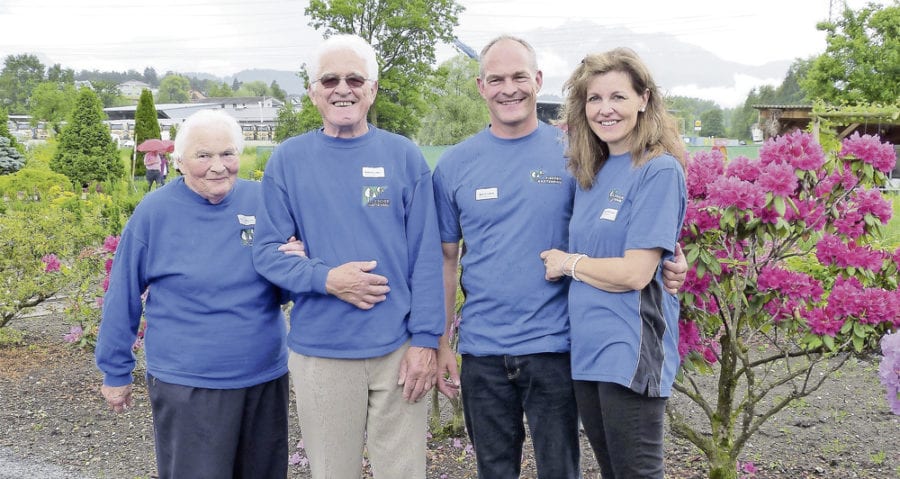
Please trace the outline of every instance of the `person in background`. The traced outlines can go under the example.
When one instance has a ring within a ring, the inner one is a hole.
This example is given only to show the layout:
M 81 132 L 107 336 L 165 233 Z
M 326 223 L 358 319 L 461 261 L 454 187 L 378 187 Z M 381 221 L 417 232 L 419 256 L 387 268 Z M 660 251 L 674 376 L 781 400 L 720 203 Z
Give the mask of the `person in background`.
M 463 265 L 461 281 L 465 297 L 459 328 L 459 351 L 462 355 L 461 377 L 447 335 L 441 338 L 438 370 L 450 380 L 438 382 L 438 388 L 449 397 L 455 397 L 461 388 L 466 427 L 475 451 L 480 479 L 511 479 L 520 477 L 526 417 L 531 436 L 539 479 L 580 478 L 578 420 L 570 366 L 570 340 L 567 307 L 567 281 L 546 282 L 539 252 L 550 248 L 566 248 L 576 182 L 566 170 L 563 132 L 538 120 L 536 105 L 543 78 L 532 45 L 520 38 L 504 35 L 489 42 L 481 52 L 478 88 L 489 109 L 490 126 L 445 152 L 435 168 L 434 183 L 443 251 L 447 331 L 454 321 L 458 261 Z M 674 290 L 681 285 L 687 267 L 682 254 L 678 265 L 671 263 Z M 460 260 L 460 239 L 465 247 Z
M 199 111 L 186 120 L 174 145 L 184 174 L 166 187 L 144 197 L 123 229 L 103 304 L 102 320 L 95 352 L 97 366 L 103 373 L 102 394 L 114 412 L 123 412 L 133 405 L 132 373 L 136 363 L 132 349 L 143 315 L 146 320 L 145 345 L 147 380 L 153 418 L 159 479 L 285 478 L 288 453 L 287 419 L 289 386 L 281 292 L 255 271 L 251 254 L 260 187 L 259 183 L 237 179 L 242 136 L 238 122 L 222 111 Z M 302 244 L 290 243 L 281 246 L 281 255 L 303 255 Z
M 155 151 L 149 151 L 144 154 L 144 164 L 146 168 L 146 179 L 148 183 L 148 191 L 153 190 L 153 184 L 156 183 L 157 187 L 164 185 L 165 181 L 162 171 L 162 163 L 163 161 L 160 154 Z
M 568 299 L 572 342 L 572 371 L 579 414 L 604 478 L 664 478 L 663 440 L 664 410 L 679 366 L 678 343 L 679 300 L 664 289 L 661 263 L 675 253 L 687 203 L 684 169 L 685 152 L 673 118 L 667 113 L 662 96 L 645 64 L 630 49 L 620 48 L 603 53 L 587 55 L 565 83 L 566 99 L 561 119 L 567 123 L 569 167 L 578 183 L 570 225 L 568 251 L 553 248 L 541 253 L 548 281 L 571 277 Z
M 295 388 L 299 418 L 313 479 L 359 479 L 365 444 L 376 478 L 425 478 L 426 403 L 420 400 L 436 382 L 436 351 L 443 328 L 443 298 L 440 248 L 431 174 L 422 154 L 412 141 L 367 124 L 367 115 L 377 93 L 378 67 L 375 51 L 364 39 L 354 35 L 335 35 L 324 41 L 314 55 L 310 70 L 313 80 L 307 93 L 322 116 L 324 127 L 282 142 L 270 158 L 263 177 L 263 205 L 259 214 L 254 259 L 258 272 L 292 294 L 289 367 Z M 293 236 L 303 240 L 308 258 L 284 256 L 277 247 Z

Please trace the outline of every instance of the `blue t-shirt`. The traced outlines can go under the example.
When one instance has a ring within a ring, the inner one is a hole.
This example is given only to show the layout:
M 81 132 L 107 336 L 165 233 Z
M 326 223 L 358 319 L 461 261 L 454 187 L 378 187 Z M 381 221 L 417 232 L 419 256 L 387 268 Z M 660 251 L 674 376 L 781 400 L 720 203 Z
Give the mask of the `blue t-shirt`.
M 539 255 L 541 251 L 553 248 L 565 249 L 568 243 L 568 224 L 572 209 L 575 182 L 567 170 L 564 155 L 564 134 L 558 129 L 541 122 L 535 131 L 520 139 L 500 139 L 487 128 L 445 152 L 435 168 L 434 180 L 442 242 L 448 243 L 464 242 L 461 283 L 466 299 L 461 314 L 459 352 L 475 355 L 515 355 L 569 351 L 566 281 L 549 282 L 544 279 L 545 270 Z
M 318 130 L 294 137 L 279 145 L 268 162 L 262 182 L 263 206 L 258 216 L 254 257 L 257 270 L 275 284 L 291 292 L 293 301 L 288 346 L 294 351 L 309 356 L 356 359 L 379 357 L 392 352 L 409 340 L 412 346 L 436 348 L 444 327 L 441 247 L 438 234 L 431 173 L 419 149 L 409 139 L 370 126 L 366 135 L 348 139 L 331 137 Z M 345 262 L 377 260 L 377 267 L 371 272 L 387 277 L 390 290 L 385 301 L 368 310 L 362 310 L 325 292 L 327 272 Z M 293 235 L 304 242 L 308 258 L 284 255 L 276 248 Z
M 182 176 L 144 197 L 125 226 L 114 259 L 108 290 L 104 298 L 101 324 L 95 353 L 98 366 L 104 373 L 104 383 L 111 386 L 130 384 L 134 358 L 131 350 L 143 311 L 147 324 L 144 341 L 148 373 L 165 382 L 194 387 L 225 389 L 249 387 L 277 378 L 287 373 L 286 325 L 280 306 L 281 292 L 255 271 L 252 258 L 252 246 L 260 183 L 237 180 L 232 191 L 218 204 L 212 204 L 187 187 Z M 141 298 L 146 289 L 147 295 L 144 307 Z
M 641 291 L 607 292 L 581 282 L 571 282 L 569 294 L 569 309 L 572 333 L 572 371 L 574 379 L 616 383 L 651 397 L 668 397 L 679 365 L 678 344 L 678 326 L 679 306 L 676 298 L 663 289 L 661 262 L 653 280 Z M 676 159 L 668 155 L 654 158 L 639 168 L 633 168 L 630 154 L 610 157 L 598 174 L 590 191 L 578 187 L 570 229 L 570 251 L 601 258 L 623 257 L 626 250 L 662 248 L 665 258 L 673 255 L 686 209 L 686 189 L 683 169 Z

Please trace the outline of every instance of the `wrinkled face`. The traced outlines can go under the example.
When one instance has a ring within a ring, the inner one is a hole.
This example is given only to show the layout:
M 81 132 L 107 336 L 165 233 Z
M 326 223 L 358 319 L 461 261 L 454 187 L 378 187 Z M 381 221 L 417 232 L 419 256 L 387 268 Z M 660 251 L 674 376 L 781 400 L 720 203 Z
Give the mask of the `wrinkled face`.
M 536 99 L 542 83 L 542 72 L 534 71 L 527 49 L 518 42 L 511 40 L 501 40 L 492 46 L 482 59 L 482 76 L 477 81 L 480 94 L 486 100 L 490 115 L 492 133 L 503 138 L 517 138 L 532 132 L 537 126 Z
M 375 99 L 377 88 L 377 82 L 367 79 L 365 61 L 352 51 L 343 49 L 327 53 L 320 59 L 318 75 L 313 78 L 308 93 L 313 103 L 317 108 L 323 119 L 325 134 L 334 137 L 350 138 L 362 135 L 368 131 L 367 114 Z
M 180 166 L 185 182 L 189 188 L 213 204 L 219 203 L 230 193 L 236 180 L 239 168 L 240 154 L 237 150 L 228 131 L 215 127 L 207 129 L 194 131 L 185 152 L 184 157 L 180 162 Z
M 637 93 L 634 89 L 627 73 L 616 71 L 596 75 L 590 80 L 586 93 L 585 113 L 591 129 L 598 137 L 608 145 L 611 154 L 616 155 L 627 153 L 631 148 L 631 135 L 637 123 L 638 115 L 649 99 L 649 92 Z

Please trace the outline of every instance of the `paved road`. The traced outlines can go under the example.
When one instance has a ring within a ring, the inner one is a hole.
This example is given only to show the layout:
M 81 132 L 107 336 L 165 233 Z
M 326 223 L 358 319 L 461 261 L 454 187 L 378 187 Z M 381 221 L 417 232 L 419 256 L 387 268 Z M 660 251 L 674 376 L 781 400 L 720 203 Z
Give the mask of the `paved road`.
M 68 471 L 59 466 L 48 464 L 43 464 L 17 457 L 7 448 L 0 447 L 0 479 L 91 479 L 88 477 L 75 472 Z

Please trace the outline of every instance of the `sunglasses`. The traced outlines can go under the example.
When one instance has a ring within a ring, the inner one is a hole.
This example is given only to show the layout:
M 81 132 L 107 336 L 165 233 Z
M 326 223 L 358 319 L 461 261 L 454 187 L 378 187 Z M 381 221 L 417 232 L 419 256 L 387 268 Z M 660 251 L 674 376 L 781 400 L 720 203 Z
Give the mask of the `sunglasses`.
M 314 81 L 320 83 L 325 88 L 329 89 L 337 87 L 340 83 L 343 79 L 350 88 L 361 88 L 369 79 L 357 74 L 351 74 L 343 77 L 335 74 L 327 74 Z

